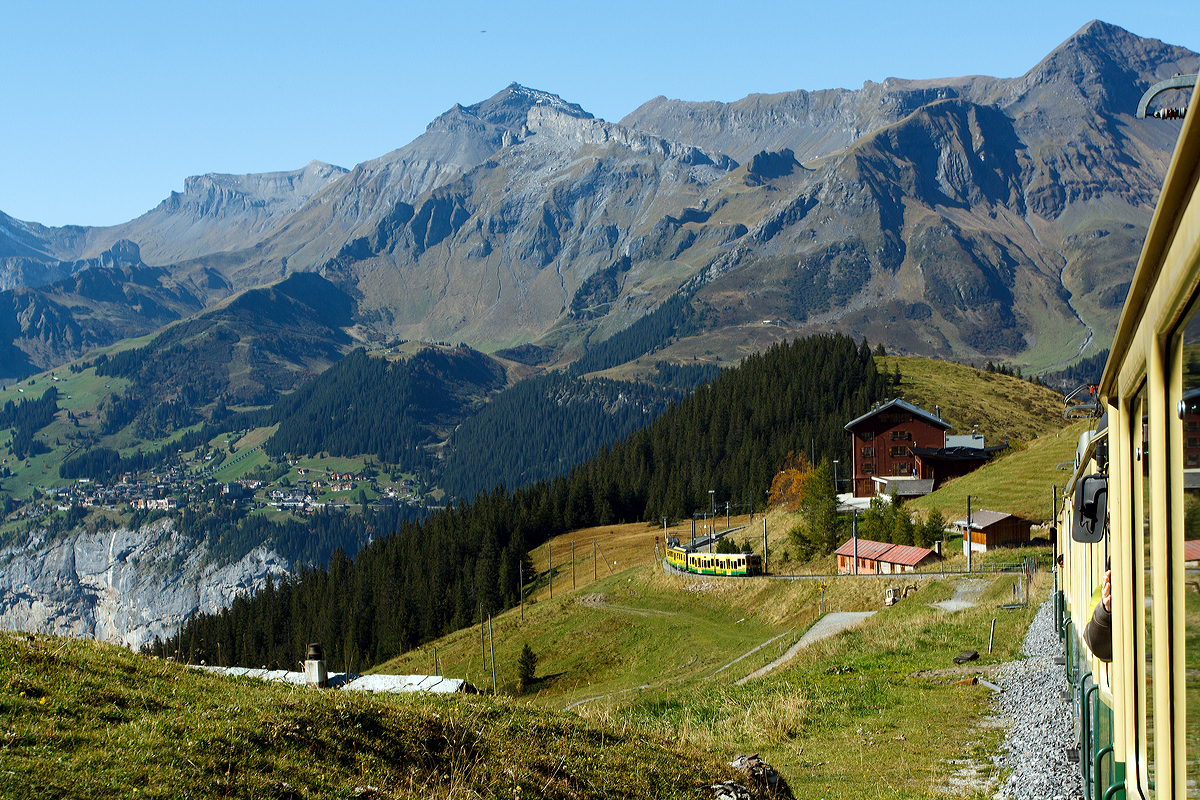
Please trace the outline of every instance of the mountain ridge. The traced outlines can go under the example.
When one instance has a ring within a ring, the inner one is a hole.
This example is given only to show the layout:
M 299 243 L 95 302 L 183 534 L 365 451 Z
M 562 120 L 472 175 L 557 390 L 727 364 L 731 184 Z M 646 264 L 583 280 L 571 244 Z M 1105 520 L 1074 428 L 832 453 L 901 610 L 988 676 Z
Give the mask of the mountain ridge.
M 451 106 L 408 145 L 339 173 L 335 167 L 275 199 L 246 195 L 211 175 L 188 180 L 183 199 L 168 198 L 158 209 L 181 216 L 185 206 L 220 221 L 188 233 L 229 247 L 170 263 L 169 270 L 204 288 L 211 273 L 222 280 L 200 294 L 204 304 L 299 271 L 318 271 L 356 299 L 360 323 L 382 336 L 461 340 L 484 349 L 535 343 L 565 362 L 644 316 L 686 286 L 706 335 L 720 332 L 726 357 L 737 357 L 763 345 L 746 327 L 755 319 L 774 319 L 794 335 L 832 328 L 915 353 L 957 359 L 1002 358 L 1032 369 L 1055 365 L 1112 335 L 1118 299 L 1167 167 L 1178 123 L 1133 120 L 1134 100 L 1155 78 L 1200 66 L 1196 53 L 1093 20 L 1018 78 L 966 77 L 868 82 L 861 88 L 755 95 L 727 104 L 650 100 L 618 123 L 606 122 L 553 94 L 513 84 L 477 104 Z M 48 229 L 3 218 L 0 254 L 12 275 L 33 275 L 38 268 L 13 262 L 52 244 Z M 82 248 L 99 233 L 62 229 L 63 247 Z M 1100 232 L 1105 263 L 1077 244 Z M 675 343 L 674 357 L 690 358 L 695 346 Z

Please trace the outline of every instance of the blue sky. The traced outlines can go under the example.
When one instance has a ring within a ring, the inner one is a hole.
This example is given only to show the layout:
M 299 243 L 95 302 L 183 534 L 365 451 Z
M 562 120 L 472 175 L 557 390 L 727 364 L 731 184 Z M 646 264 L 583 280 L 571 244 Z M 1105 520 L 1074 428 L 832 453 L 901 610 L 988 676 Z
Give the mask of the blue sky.
M 470 104 L 492 95 L 512 81 L 553 92 L 612 122 L 659 94 L 680 99 L 733 101 L 751 93 L 861 86 L 864 80 L 982 74 L 1006 77 L 1022 74 L 1087 21 L 1097 17 L 1142 35 L 1200 50 L 1200 5 L 1175 2 L 1111 2 L 903 3 L 617 2 L 580 6 L 559 2 L 325 3 L 309 2 L 102 3 L 46 1 L 5 5 L 0 66 L 0 212 L 49 225 L 126 222 L 153 207 L 192 174 L 260 172 L 300 168 L 312 158 L 348 167 L 406 144 L 455 102 Z

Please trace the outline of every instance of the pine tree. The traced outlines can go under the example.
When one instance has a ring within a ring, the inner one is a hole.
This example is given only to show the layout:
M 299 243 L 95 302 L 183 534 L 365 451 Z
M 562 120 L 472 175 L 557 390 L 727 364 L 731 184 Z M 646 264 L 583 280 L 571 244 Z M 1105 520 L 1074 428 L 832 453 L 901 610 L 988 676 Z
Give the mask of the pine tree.
M 535 679 L 535 675 L 538 658 L 527 642 L 524 645 L 518 660 L 518 676 L 519 684 L 522 689 L 527 688 Z
M 935 507 L 929 513 L 926 519 L 919 529 L 918 534 L 918 546 L 929 548 L 934 542 L 943 540 L 945 529 L 945 521 L 940 509 Z

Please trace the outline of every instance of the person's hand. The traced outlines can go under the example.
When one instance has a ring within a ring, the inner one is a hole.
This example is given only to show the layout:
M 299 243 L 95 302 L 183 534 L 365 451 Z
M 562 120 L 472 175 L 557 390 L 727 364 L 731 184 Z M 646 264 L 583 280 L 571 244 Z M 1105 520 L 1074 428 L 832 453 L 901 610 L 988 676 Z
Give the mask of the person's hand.
M 1104 575 L 1102 587 L 1102 600 L 1105 610 L 1111 613 L 1111 570 L 1107 570 Z

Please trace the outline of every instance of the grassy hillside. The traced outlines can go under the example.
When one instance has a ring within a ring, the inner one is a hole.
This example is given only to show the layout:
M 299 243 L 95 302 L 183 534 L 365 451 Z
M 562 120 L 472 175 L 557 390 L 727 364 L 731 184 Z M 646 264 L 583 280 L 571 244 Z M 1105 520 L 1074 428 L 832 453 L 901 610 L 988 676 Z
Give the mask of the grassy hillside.
M 1057 469 L 1060 463 L 1073 461 L 1079 436 L 1094 425 L 1093 421 L 1082 421 L 1033 441 L 1026 446 L 994 461 L 974 472 L 948 483 L 932 494 L 909 503 L 910 507 L 923 513 L 934 507 L 939 508 L 949 523 L 966 515 L 966 497 L 970 495 L 973 510 L 1003 511 L 1039 521 L 1049 520 L 1051 513 L 1051 486 L 1062 486 L 1069 480 L 1070 471 Z
M 829 583 L 825 597 L 833 608 L 879 609 L 865 624 L 807 648 L 778 671 L 738 687 L 733 682 L 773 657 L 803 631 L 816 582 L 698 580 L 663 576 L 657 569 L 637 566 L 611 577 L 603 585 L 536 603 L 522 622 L 516 609 L 496 621 L 496 658 L 502 688 L 513 691 L 516 655 L 526 641 L 541 655 L 537 678 L 521 697 L 376 695 L 327 691 L 212 676 L 100 643 L 0 633 L 0 658 L 6 677 L 0 697 L 9 737 L 0 752 L 0 793 L 7 797 L 343 797 L 632 798 L 699 797 L 716 780 L 739 777 L 725 765 L 738 752 L 758 752 L 781 771 L 797 797 L 940 797 L 963 763 L 995 777 L 990 759 L 1003 733 L 990 721 L 994 696 L 983 687 L 956 685 L 963 674 L 986 674 L 1016 655 L 1034 608 L 998 613 L 994 606 L 1010 597 L 1013 577 L 989 577 L 978 607 L 947 614 L 928 605 L 954 595 L 954 582 L 918 576 L 918 592 L 895 607 L 881 609 L 882 581 L 846 577 Z M 438 644 L 443 674 L 465 676 L 458 648 L 480 668 L 478 627 Z M 431 647 L 393 665 L 408 671 L 431 672 Z M 950 657 L 965 648 L 980 650 L 981 660 L 965 670 L 953 667 Z M 994 653 L 986 653 L 991 618 L 997 617 Z M 767 645 L 724 670 L 716 670 L 764 641 Z M 792 635 L 768 641 L 780 629 Z M 556 710 L 580 699 L 573 711 Z
M 1052 390 L 1012 376 L 989 372 L 954 362 L 920 358 L 889 356 L 876 359 L 880 370 L 890 374 L 899 366 L 902 377 L 899 393 L 903 398 L 931 411 L 940 405 L 943 418 L 955 427 L 950 434 L 970 434 L 974 431 L 983 435 L 988 446 L 1003 444 L 1006 436 L 1012 441 L 1027 441 L 1054 431 L 1063 425 L 1062 396 Z
M 919 575 L 904 578 L 918 590 L 899 605 L 883 609 L 884 589 L 898 580 L 849 576 L 823 580 L 717 580 L 665 575 L 656 564 L 643 564 L 591 581 L 570 591 L 569 575 L 552 601 L 544 590 L 521 612 L 515 609 L 492 620 L 498 684 L 502 693 L 517 693 L 517 657 L 527 643 L 539 657 L 536 680 L 521 695 L 546 709 L 571 709 L 585 720 L 658 735 L 728 757 L 738 752 L 758 752 L 783 772 L 798 797 L 833 790 L 838 797 L 939 797 L 955 767 L 949 761 L 973 761 L 986 774 L 1001 733 L 986 726 L 992 698 L 985 688 L 954 685 L 965 674 L 985 674 L 1017 654 L 1034 608 L 996 613 L 996 606 L 1011 599 L 1015 576 L 985 576 L 979 606 L 949 615 L 928 605 L 955 595 L 956 579 Z M 435 647 L 440 672 L 491 687 L 491 668 L 478 625 L 408 653 L 374 670 L 387 673 L 433 672 Z M 825 609 L 878 612 L 859 627 L 804 649 L 788 664 L 741 687 L 734 682 L 778 657 L 820 617 L 823 582 Z M 981 651 L 981 661 L 964 670 L 954 667 L 951 658 L 965 648 Z M 995 651 L 986 653 L 991 618 L 997 617 Z M 1045 598 L 1044 580 L 1035 594 Z
M 701 786 L 736 775 L 711 753 L 649 732 L 553 712 L 517 700 L 464 696 L 383 695 L 330 691 L 215 677 L 99 643 L 0 633 L 0 659 L 6 674 L 0 697 L 7 737 L 0 751 L 0 794 L 9 798 L 112 796 L 162 798 L 231 796 L 272 798 L 359 797 L 429 798 L 470 797 L 631 798 L 696 797 Z

